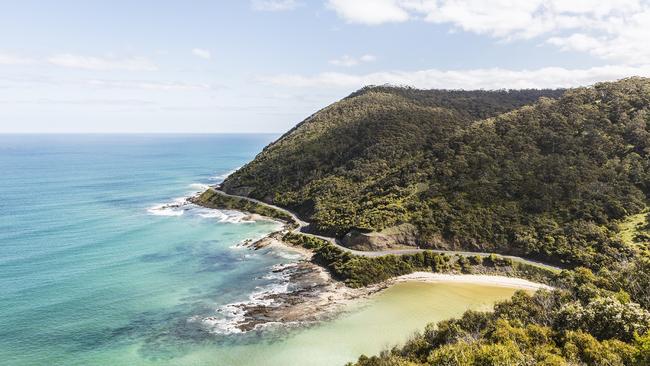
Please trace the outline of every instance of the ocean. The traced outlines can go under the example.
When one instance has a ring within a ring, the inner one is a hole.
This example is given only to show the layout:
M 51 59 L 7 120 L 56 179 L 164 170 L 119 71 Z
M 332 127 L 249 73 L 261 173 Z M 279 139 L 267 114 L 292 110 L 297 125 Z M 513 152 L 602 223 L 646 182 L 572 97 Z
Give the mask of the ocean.
M 287 291 L 286 279 L 273 274 L 276 267 L 299 260 L 299 255 L 276 247 L 253 251 L 238 245 L 246 240 L 259 238 L 279 228 L 278 223 L 263 221 L 251 222 L 240 212 L 210 210 L 190 205 L 176 206 L 185 198 L 223 180 L 231 172 L 246 163 L 278 135 L 261 134 L 225 135 L 0 135 L 0 351 L 0 365 L 281 365 L 298 363 L 318 365 L 339 364 L 353 360 L 361 352 L 377 352 L 431 321 L 463 312 L 465 308 L 480 307 L 510 295 L 512 290 L 480 287 L 428 285 L 426 301 L 402 287 L 353 308 L 335 321 L 303 329 L 280 329 L 242 334 L 229 325 L 239 316 L 231 304 L 256 301 L 264 294 Z M 417 308 L 404 318 L 402 300 Z M 432 310 L 442 297 L 450 311 Z M 384 329 L 381 319 L 395 320 Z M 363 336 L 366 328 L 372 335 Z

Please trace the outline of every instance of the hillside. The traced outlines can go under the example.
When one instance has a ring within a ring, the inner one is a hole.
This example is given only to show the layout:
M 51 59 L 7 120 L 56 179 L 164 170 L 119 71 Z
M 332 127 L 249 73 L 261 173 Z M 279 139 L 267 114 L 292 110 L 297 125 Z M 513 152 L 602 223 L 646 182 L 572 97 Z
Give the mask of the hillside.
M 389 233 L 385 240 L 423 247 L 488 251 L 532 257 L 550 262 L 597 267 L 612 260 L 619 261 L 632 256 L 633 246 L 623 243 L 618 232 L 626 218 L 640 214 L 647 205 L 650 186 L 650 79 L 633 78 L 569 90 L 475 91 L 432 91 L 386 87 L 367 87 L 312 115 L 266 148 L 251 162 L 226 179 L 222 186 L 225 192 L 249 196 L 292 209 L 311 222 L 313 231 L 344 237 L 349 245 L 386 245 L 373 232 Z

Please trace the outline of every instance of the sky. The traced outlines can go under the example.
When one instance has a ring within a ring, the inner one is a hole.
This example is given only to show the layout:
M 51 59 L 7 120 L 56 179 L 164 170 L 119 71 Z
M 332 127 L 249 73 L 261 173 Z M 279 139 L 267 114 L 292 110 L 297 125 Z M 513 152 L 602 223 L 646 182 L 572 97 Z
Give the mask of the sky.
M 390 84 L 423 88 L 464 89 L 501 89 L 575 87 L 632 76 L 650 76 L 650 0 L 231 0 L 211 1 L 189 0 L 73 0 L 42 1 L 0 1 L 0 133 L 200 133 L 283 132 L 318 110 L 366 85 Z

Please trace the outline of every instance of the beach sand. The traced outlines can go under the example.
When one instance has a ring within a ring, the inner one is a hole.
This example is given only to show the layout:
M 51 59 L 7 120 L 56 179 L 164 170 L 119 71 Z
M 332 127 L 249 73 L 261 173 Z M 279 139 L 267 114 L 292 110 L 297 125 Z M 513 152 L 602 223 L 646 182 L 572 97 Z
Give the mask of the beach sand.
M 552 287 L 544 284 L 534 282 L 524 279 L 519 278 L 493 275 L 452 274 L 443 273 L 421 272 L 414 272 L 390 280 L 395 283 L 409 281 L 432 282 L 459 283 L 464 283 L 495 286 L 513 288 L 534 291 L 540 289 L 552 290 Z

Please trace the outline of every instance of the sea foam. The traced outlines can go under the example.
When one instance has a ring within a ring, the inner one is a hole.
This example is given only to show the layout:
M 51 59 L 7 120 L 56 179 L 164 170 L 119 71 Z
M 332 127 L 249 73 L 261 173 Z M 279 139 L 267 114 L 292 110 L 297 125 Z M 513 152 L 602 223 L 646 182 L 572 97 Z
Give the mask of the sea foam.
M 178 197 L 171 202 L 163 204 L 157 204 L 147 209 L 147 212 L 152 215 L 161 216 L 180 216 L 184 214 L 186 207 L 189 203 L 187 200 L 188 197 Z
M 211 219 L 216 219 L 216 221 L 224 223 L 231 223 L 235 224 L 248 223 L 254 223 L 254 221 L 249 219 L 249 216 L 243 212 L 231 210 L 211 209 L 194 206 L 192 209 L 192 213 L 202 218 Z
M 254 292 L 250 294 L 248 300 L 226 304 L 216 309 L 217 315 L 203 318 L 201 319 L 191 318 L 190 321 L 199 321 L 211 332 L 224 335 L 240 333 L 245 333 L 239 327 L 247 320 L 245 308 L 250 308 L 258 306 L 264 306 L 269 307 L 276 306 L 274 298 L 274 295 L 282 294 L 291 292 L 290 285 L 290 277 L 297 265 L 296 263 L 272 265 L 270 273 L 261 278 L 275 281 L 265 286 L 258 286 Z M 258 324 L 255 329 L 262 327 L 266 324 Z
M 189 187 L 192 191 L 192 193 L 200 193 L 210 188 L 210 185 L 201 183 L 193 183 L 189 185 Z
M 225 173 L 216 175 L 210 178 L 210 180 L 215 182 L 219 183 L 223 182 L 226 178 L 242 167 L 238 167 Z

